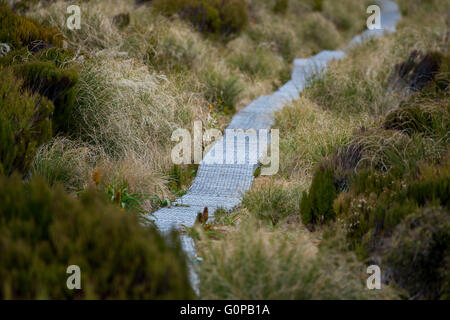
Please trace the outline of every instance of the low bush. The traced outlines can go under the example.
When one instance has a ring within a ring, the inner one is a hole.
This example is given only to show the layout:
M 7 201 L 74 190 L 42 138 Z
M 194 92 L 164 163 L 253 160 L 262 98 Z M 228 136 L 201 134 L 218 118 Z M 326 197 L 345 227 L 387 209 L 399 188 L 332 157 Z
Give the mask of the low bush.
M 24 85 L 30 90 L 44 96 L 53 102 L 55 109 L 52 117 L 55 133 L 68 130 L 72 114 L 74 103 L 74 87 L 78 80 L 78 76 L 75 70 L 66 70 L 58 68 L 53 63 L 49 62 L 34 61 L 27 63 L 13 66 L 15 73 L 24 79 Z
M 65 193 L 61 187 L 49 188 L 40 178 L 35 178 L 25 185 L 17 175 L 11 178 L 0 177 L 0 200 L 2 204 L 0 211 L 0 299 L 192 299 L 193 295 L 189 282 L 185 258 L 180 243 L 174 233 L 170 239 L 164 239 L 153 226 L 142 227 L 136 215 L 132 212 L 125 214 L 114 206 L 107 203 L 104 195 L 100 195 L 91 190 L 84 193 L 78 201 Z M 81 290 L 69 290 L 65 284 L 69 276 L 65 271 L 69 265 L 78 265 L 81 271 Z
M 392 237 L 387 241 L 383 249 L 383 257 L 392 277 L 399 287 L 407 290 L 414 299 L 449 299 L 450 285 L 450 213 L 448 208 L 436 207 L 420 208 L 406 218 L 397 226 Z
M 23 88 L 23 81 L 15 77 L 11 69 L 0 66 L 0 173 L 9 175 L 16 170 L 25 175 L 33 159 L 37 148 L 43 143 L 51 138 L 52 134 L 52 124 L 50 119 L 54 108 L 52 103 L 45 98 L 31 93 L 27 90 Z
M 333 169 L 321 166 L 315 172 L 309 192 L 304 191 L 303 194 L 300 206 L 300 210 L 302 218 L 302 222 L 307 226 L 311 227 L 317 224 L 322 224 L 335 218 L 335 213 L 333 207 L 333 202 L 337 195 L 337 192 L 334 180 Z
M 15 50 L 23 47 L 27 47 L 30 49 L 38 42 L 43 42 L 47 44 L 61 47 L 63 38 L 57 29 L 44 27 L 30 19 L 16 14 L 10 10 L 3 0 L 0 3 L 0 43 L 7 43 Z
M 172 15 L 177 14 L 183 19 L 187 20 L 202 32 L 225 36 L 228 36 L 240 32 L 246 25 L 248 21 L 246 1 L 240 0 L 154 0 L 151 4 L 154 9 L 167 15 Z
M 240 94 L 243 90 L 242 86 L 237 77 L 233 76 L 226 77 L 220 73 L 212 72 L 208 72 L 205 76 L 205 82 L 207 87 L 205 93 L 205 98 L 219 111 L 230 113 L 235 113 L 235 105 L 238 100 Z
M 275 2 L 272 9 L 274 13 L 285 14 L 289 6 L 289 0 L 275 0 Z
M 317 52 L 324 50 L 333 50 L 339 45 L 342 40 L 341 35 L 336 28 L 336 26 L 322 15 L 318 13 L 313 13 L 305 17 L 304 24 L 302 28 L 303 32 L 303 38 L 315 48 Z
M 173 165 L 169 173 L 170 175 L 170 189 L 174 192 L 179 192 L 188 188 L 197 174 L 198 164 L 190 164 L 188 165 Z
M 353 248 L 357 250 L 362 257 L 366 257 L 377 248 L 382 238 L 389 237 L 397 225 L 406 217 L 419 208 L 431 205 L 440 205 L 449 209 L 450 180 L 448 160 L 439 166 L 422 165 L 419 169 L 420 174 L 409 177 L 394 171 L 383 173 L 372 169 L 360 170 L 353 179 L 350 192 L 340 194 L 334 204 L 334 209 L 338 218 L 342 220 L 346 228 L 348 238 Z

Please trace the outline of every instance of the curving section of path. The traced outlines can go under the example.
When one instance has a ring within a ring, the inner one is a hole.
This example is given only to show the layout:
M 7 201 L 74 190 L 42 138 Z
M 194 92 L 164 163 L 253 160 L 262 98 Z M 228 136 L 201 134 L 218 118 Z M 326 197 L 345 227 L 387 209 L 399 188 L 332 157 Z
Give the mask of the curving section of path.
M 267 143 L 271 137 L 263 131 L 256 135 L 256 139 L 246 136 L 240 136 L 239 129 L 264 129 L 269 130 L 273 124 L 273 113 L 299 97 L 301 92 L 313 76 L 323 71 L 332 60 L 343 59 L 349 49 L 358 44 L 374 37 L 380 36 L 387 32 L 395 32 L 396 24 L 401 18 L 398 5 L 391 1 L 380 1 L 382 30 L 368 30 L 354 38 L 343 51 L 323 51 L 309 59 L 295 59 L 292 74 L 292 79 L 271 95 L 262 96 L 255 100 L 234 116 L 222 139 L 218 140 L 205 156 L 200 164 L 197 175 L 191 187 L 185 195 L 175 201 L 171 208 L 166 207 L 156 211 L 150 219 L 154 219 L 158 227 L 162 232 L 166 232 L 173 228 L 178 228 L 182 225 L 190 227 L 194 224 L 198 212 L 205 207 L 209 208 L 210 218 L 213 218 L 214 211 L 218 208 L 229 210 L 240 204 L 243 193 L 250 189 L 254 178 L 254 173 L 258 165 L 258 161 L 267 151 Z M 193 239 L 183 234 L 182 239 L 183 248 L 190 257 L 195 257 L 195 249 Z M 223 160 L 214 162 L 213 158 L 223 152 Z M 195 274 L 191 271 L 191 278 L 195 288 L 197 283 Z M 227 153 L 227 149 L 234 151 Z

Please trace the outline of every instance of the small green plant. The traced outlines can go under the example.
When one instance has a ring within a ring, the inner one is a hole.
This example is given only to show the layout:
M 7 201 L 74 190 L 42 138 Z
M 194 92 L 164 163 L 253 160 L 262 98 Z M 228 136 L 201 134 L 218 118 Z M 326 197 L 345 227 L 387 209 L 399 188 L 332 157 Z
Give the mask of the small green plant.
M 198 166 L 197 164 L 192 164 L 188 165 L 173 165 L 170 174 L 170 188 L 173 193 L 178 193 L 188 188 L 192 181 L 195 177 L 197 172 Z
M 142 203 L 150 198 L 147 194 L 131 192 L 128 183 L 125 181 L 118 181 L 114 180 L 110 183 L 106 183 L 101 180 L 99 171 L 95 170 L 93 173 L 92 179 L 96 186 L 102 190 L 107 196 L 110 201 L 118 206 L 122 210 L 135 210 L 138 212 L 142 213 L 146 212 L 143 207 Z M 84 190 L 78 193 L 86 192 Z
M 243 90 L 238 78 L 234 76 L 226 77 L 222 74 L 213 72 L 208 72 L 205 77 L 205 81 L 207 89 L 205 93 L 205 98 L 219 111 L 229 113 L 234 113 L 235 109 L 235 105 L 238 100 L 240 94 Z
M 232 213 L 234 212 L 229 212 L 222 208 L 219 208 L 215 210 L 214 215 L 214 223 L 217 224 L 221 225 L 234 226 L 236 223 L 236 221 L 239 217 L 240 213 L 238 212 Z
M 304 192 L 301 200 L 300 209 L 303 223 L 308 226 L 313 227 L 318 224 L 322 224 L 335 218 L 335 213 L 333 207 L 333 202 L 337 195 L 337 192 L 334 180 L 333 169 L 321 166 L 315 172 L 309 193 Z

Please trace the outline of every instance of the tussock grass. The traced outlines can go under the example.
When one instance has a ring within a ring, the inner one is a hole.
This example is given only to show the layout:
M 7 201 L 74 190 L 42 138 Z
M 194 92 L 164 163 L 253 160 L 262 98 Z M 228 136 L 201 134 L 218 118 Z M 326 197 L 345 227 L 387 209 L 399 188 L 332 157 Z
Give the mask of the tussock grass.
M 200 297 L 204 299 L 362 299 L 393 298 L 397 297 L 386 287 L 380 292 L 368 291 L 363 280 L 363 267 L 352 253 L 343 253 L 325 247 L 317 252 L 305 238 L 292 232 L 269 232 L 257 227 L 258 223 L 250 219 L 238 230 L 228 235 L 224 241 L 212 242 L 200 252 L 203 259 L 200 266 Z
M 302 97 L 276 114 L 276 120 L 275 127 L 280 128 L 280 170 L 279 175 L 298 181 L 305 187 L 309 185 L 313 169 L 318 162 L 323 158 L 333 153 L 339 147 L 349 142 L 355 130 L 362 126 L 369 124 L 371 120 L 369 116 L 365 114 L 361 114 L 357 116 L 344 118 L 340 117 L 334 113 L 327 110 L 323 110 L 320 106 L 307 99 Z
M 294 188 L 279 184 L 275 184 L 272 180 L 265 184 L 257 186 L 250 191 L 246 193 L 243 199 L 242 204 L 251 214 L 257 218 L 267 221 L 273 225 L 275 225 L 288 216 L 298 214 L 299 205 L 301 196 L 299 191 Z
M 172 167 L 170 159 L 171 142 L 170 137 L 173 130 L 180 127 L 189 128 L 193 120 L 202 120 L 206 126 L 224 127 L 232 112 L 239 109 L 261 94 L 267 93 L 285 81 L 293 58 L 309 55 L 318 50 L 337 47 L 342 39 L 348 37 L 354 30 L 345 29 L 335 23 L 342 18 L 334 17 L 331 1 L 324 1 L 323 12 L 313 11 L 313 3 L 289 1 L 289 11 L 274 13 L 272 4 L 259 0 L 248 1 L 249 25 L 239 34 L 227 39 L 205 36 L 196 31 L 195 27 L 180 18 L 163 16 L 151 4 L 135 8 L 134 0 L 107 1 L 87 1 L 79 4 L 82 12 L 81 29 L 72 31 L 65 27 L 67 2 L 61 1 L 33 5 L 27 13 L 45 25 L 58 28 L 76 55 L 70 64 L 79 71 L 79 81 L 76 87 L 74 114 L 70 122 L 70 139 L 57 138 L 42 149 L 34 164 L 34 173 L 41 171 L 50 181 L 61 180 L 68 190 L 74 190 L 91 183 L 92 170 L 100 170 L 107 180 L 124 180 L 134 192 L 156 194 L 160 197 L 167 197 L 170 189 L 169 175 Z M 119 14 L 129 14 L 129 25 L 117 27 L 112 18 Z M 94 160 L 81 165 L 86 154 L 81 151 L 76 159 L 79 148 L 96 155 Z M 348 19 L 359 19 L 345 11 L 339 12 Z M 60 163 L 52 161 L 60 153 L 65 154 Z M 86 172 L 70 179 L 69 173 Z M 355 4 L 355 0 L 345 0 L 346 5 Z M 70 171 L 70 162 L 76 163 Z M 56 165 L 54 173 L 50 167 Z

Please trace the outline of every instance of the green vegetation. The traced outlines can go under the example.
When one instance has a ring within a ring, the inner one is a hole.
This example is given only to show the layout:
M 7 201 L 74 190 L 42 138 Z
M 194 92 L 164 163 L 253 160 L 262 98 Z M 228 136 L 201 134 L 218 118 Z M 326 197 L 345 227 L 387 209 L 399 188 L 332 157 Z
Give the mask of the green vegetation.
M 64 70 L 57 67 L 52 62 L 42 62 L 38 61 L 13 66 L 13 69 L 17 75 L 24 79 L 24 84 L 30 91 L 38 93 L 52 101 L 55 107 L 52 117 L 54 130 L 55 133 L 68 130 L 74 104 L 74 87 L 78 79 L 77 74 L 74 70 Z
M 319 167 L 315 174 L 310 188 L 309 193 L 303 192 L 300 208 L 303 224 L 310 226 L 320 223 L 324 223 L 335 218 L 335 213 L 333 209 L 333 202 L 337 194 L 333 175 L 333 171 L 331 168 Z
M 65 193 L 60 187 L 50 188 L 40 179 L 34 179 L 27 184 L 23 184 L 19 176 L 0 177 L 0 197 L 3 204 L 0 211 L 0 253 L 2 257 L 0 265 L 0 299 L 175 299 L 189 299 L 194 297 L 189 282 L 185 259 L 180 244 L 174 234 L 168 242 L 152 226 L 142 227 L 134 213 L 123 214 L 115 207 L 107 203 L 105 197 L 91 190 L 83 194 L 78 201 Z M 69 290 L 66 285 L 67 275 L 66 270 L 69 265 L 78 265 L 81 270 L 81 290 Z
M 13 72 L 8 68 L 4 68 L 0 66 L 0 173 L 9 175 L 16 170 L 26 175 L 37 148 L 43 143 L 49 140 L 52 135 L 52 125 L 49 119 L 53 111 L 53 104 L 45 98 L 31 93 L 27 90 L 23 88 L 23 82 L 14 76 Z
M 62 46 L 62 37 L 56 28 L 48 28 L 40 26 L 37 22 L 13 13 L 2 0 L 0 3 L 0 43 L 7 43 L 14 49 L 18 49 L 28 46 L 30 50 L 37 42 L 42 41 L 49 45 Z
M 446 43 L 446 18 L 442 13 L 450 8 L 439 1 L 401 1 L 402 10 L 407 14 L 396 33 L 365 43 L 350 50 L 347 59 L 332 63 L 320 77 L 312 81 L 298 100 L 277 113 L 275 127 L 280 128 L 280 172 L 267 184 L 257 183 L 244 197 L 242 212 L 249 212 L 251 217 L 282 217 L 269 225 L 247 219 L 224 239 L 205 249 L 202 270 L 210 271 L 203 278 L 202 296 L 214 298 L 296 298 L 295 285 L 301 282 L 302 294 L 324 298 L 324 294 L 311 288 L 297 269 L 307 270 L 312 275 L 327 268 L 319 263 L 309 270 L 304 257 L 296 256 L 293 251 L 318 246 L 308 261 L 320 261 L 325 253 L 342 258 L 355 254 L 363 269 L 371 264 L 378 264 L 382 271 L 382 290 L 396 290 L 393 296 L 382 298 L 449 299 L 448 263 L 450 255 L 449 226 L 450 217 L 449 196 L 450 192 L 449 161 L 449 55 Z M 326 19 L 332 5 L 326 1 L 310 1 L 317 16 L 308 19 L 326 20 L 325 25 L 332 21 L 330 28 L 339 32 L 356 24 L 347 22 L 343 15 L 336 14 L 347 5 L 336 2 L 335 18 Z M 308 28 L 309 36 L 323 47 L 334 47 L 335 36 L 321 42 L 318 36 L 330 37 L 332 31 L 316 35 L 313 28 Z M 327 279 L 326 275 L 317 275 L 312 282 L 318 285 Z M 352 273 L 352 264 L 333 264 Z M 331 283 L 328 293 L 339 290 L 339 285 Z M 295 210 L 285 210 L 286 204 L 299 204 Z M 364 293 L 357 292 L 358 298 L 367 298 Z M 284 287 L 276 286 L 282 277 Z M 247 222 L 255 225 L 253 230 L 247 227 Z M 266 252 L 277 252 L 275 257 Z M 347 279 L 338 273 L 337 278 Z
M 342 254 L 335 250 L 324 249 L 316 256 L 306 240 L 296 236 L 292 231 L 288 234 L 279 232 L 271 233 L 258 228 L 255 221 L 249 219 L 239 230 L 231 234 L 220 242 L 213 242 L 201 251 L 203 259 L 201 263 L 200 282 L 200 295 L 207 299 L 352 299 L 365 299 L 396 298 L 395 294 L 387 288 L 379 292 L 367 290 L 363 281 L 363 267 L 351 252 Z
M 289 189 L 280 185 L 276 185 L 272 183 L 254 189 L 246 193 L 242 202 L 243 206 L 248 209 L 251 214 L 255 215 L 258 219 L 266 220 L 273 225 L 275 225 L 283 219 L 290 215 L 298 213 L 298 192 Z
M 186 262 L 176 239 L 163 239 L 153 227 L 142 228 L 139 212 L 149 213 L 184 193 L 196 173 L 196 166 L 172 166 L 170 134 L 177 128 L 191 128 L 193 120 L 201 120 L 205 128 L 224 128 L 234 113 L 262 94 L 270 93 L 290 78 L 292 59 L 310 56 L 325 49 L 342 49 L 355 34 L 365 30 L 366 0 L 223 0 L 81 1 L 82 27 L 77 33 L 65 28 L 67 2 L 59 0 L 38 3 L 33 0 L 16 2 L 15 13 L 0 3 L 0 42 L 9 44 L 12 51 L 0 59 L 0 173 L 9 176 L 18 171 L 22 177 L 0 177 L 0 196 L 3 200 L 0 222 L 0 268 L 0 298 L 193 298 L 187 277 Z M 263 299 L 286 299 L 449 298 L 449 225 L 449 59 L 446 15 L 450 7 L 441 1 L 400 0 L 405 17 L 397 32 L 353 48 L 344 60 L 332 63 L 326 72 L 312 82 L 299 99 L 276 114 L 276 125 L 280 130 L 280 173 L 269 179 L 255 175 L 255 187 L 244 196 L 243 207 L 232 213 L 217 209 L 214 220 L 186 231 L 195 236 L 200 257 L 200 298 Z M 382 293 L 365 290 L 366 264 L 379 263 L 384 275 Z M 83 274 L 83 292 L 75 293 L 65 289 L 66 268 L 70 264 L 79 264 Z M 63 38 L 71 49 L 61 49 Z M 135 8 L 135 2 L 148 4 Z
M 196 28 L 202 32 L 216 34 L 225 36 L 240 32 L 248 22 L 247 10 L 246 5 L 246 1 L 240 0 L 152 0 L 151 5 L 154 9 L 167 15 L 177 14 L 183 19 L 187 20 Z

